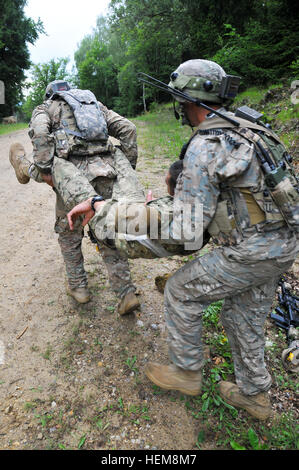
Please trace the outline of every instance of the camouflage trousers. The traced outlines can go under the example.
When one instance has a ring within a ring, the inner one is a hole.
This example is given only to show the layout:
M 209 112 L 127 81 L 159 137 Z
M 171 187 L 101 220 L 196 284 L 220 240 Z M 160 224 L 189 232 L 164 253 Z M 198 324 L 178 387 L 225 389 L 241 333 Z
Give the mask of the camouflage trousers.
M 68 281 L 70 288 L 84 287 L 87 286 L 87 276 L 84 266 L 84 260 L 82 250 L 82 241 L 84 234 L 82 227 L 82 218 L 78 218 L 73 231 L 70 230 L 67 219 L 67 212 L 77 204 L 90 197 L 100 194 L 106 199 L 111 197 L 115 180 L 111 178 L 101 176 L 89 181 L 85 175 L 85 168 L 88 168 L 88 156 L 84 165 L 84 157 L 74 158 L 65 160 L 54 156 L 52 175 L 56 196 L 56 213 L 55 232 L 58 233 L 58 240 L 62 255 L 64 259 Z M 121 298 L 128 293 L 136 290 L 132 282 L 128 260 L 124 253 L 99 242 L 98 243 L 98 248 L 107 269 L 110 285 L 119 298 Z M 38 182 L 43 182 L 38 171 L 34 165 L 32 165 L 29 172 L 32 179 Z
M 232 352 L 236 382 L 243 393 L 253 395 L 269 389 L 271 385 L 271 378 L 264 361 L 264 325 L 266 317 L 271 308 L 280 275 L 290 268 L 298 250 L 295 237 L 284 228 L 279 231 L 253 235 L 236 247 L 221 247 L 185 265 L 169 278 L 166 284 L 164 299 L 166 325 L 168 330 L 169 354 L 171 361 L 181 368 L 189 370 L 200 370 L 204 364 L 204 357 L 202 336 L 203 332 L 202 317 L 204 312 L 210 304 L 223 299 L 221 318 Z M 247 231 L 254 231 L 254 227 Z

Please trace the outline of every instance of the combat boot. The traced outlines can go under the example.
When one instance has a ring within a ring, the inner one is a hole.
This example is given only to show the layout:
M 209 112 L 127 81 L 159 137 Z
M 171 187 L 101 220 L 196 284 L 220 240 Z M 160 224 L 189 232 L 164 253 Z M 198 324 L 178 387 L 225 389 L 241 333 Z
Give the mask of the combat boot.
M 72 289 L 69 286 L 67 290 L 67 291 L 69 295 L 73 297 L 78 303 L 86 303 L 90 301 L 90 295 L 88 290 L 87 287 L 80 287 Z
M 195 371 L 185 370 L 173 364 L 169 365 L 164 365 L 150 362 L 146 365 L 145 372 L 146 376 L 153 382 L 160 387 L 167 390 L 177 390 L 184 394 L 195 396 L 200 394 L 202 386 L 202 374 L 200 370 Z
M 237 385 L 226 381 L 222 381 L 219 385 L 220 396 L 229 404 L 235 407 L 244 409 L 251 415 L 255 418 L 261 420 L 265 420 L 270 417 L 271 413 L 271 405 L 269 397 L 267 392 L 262 392 L 256 395 L 243 395 Z
M 30 165 L 31 167 L 31 163 L 25 156 L 25 150 L 23 146 L 19 143 L 15 143 L 11 145 L 9 153 L 9 159 L 11 164 L 15 171 L 16 176 L 20 184 L 27 184 L 30 179 L 28 172 Z
M 123 315 L 127 314 L 140 307 L 140 304 L 138 299 L 134 292 L 130 292 L 124 296 L 118 306 L 118 314 Z

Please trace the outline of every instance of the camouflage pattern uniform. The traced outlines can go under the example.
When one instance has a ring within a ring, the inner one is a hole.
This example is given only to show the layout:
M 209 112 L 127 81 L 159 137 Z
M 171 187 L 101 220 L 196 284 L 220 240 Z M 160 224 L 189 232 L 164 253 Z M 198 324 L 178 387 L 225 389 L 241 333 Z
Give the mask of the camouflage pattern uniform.
M 198 127 L 188 146 L 184 159 L 184 168 L 177 182 L 174 199 L 185 205 L 191 205 L 193 217 L 197 217 L 194 205 L 198 202 L 203 203 L 203 230 L 208 230 L 218 248 L 186 264 L 168 279 L 165 290 L 165 317 L 169 335 L 169 354 L 172 362 L 183 369 L 196 371 L 203 367 L 204 361 L 202 338 L 202 314 L 209 304 L 218 300 L 224 300 L 221 317 L 231 348 L 234 362 L 236 382 L 242 392 L 249 396 L 270 389 L 271 379 L 264 362 L 264 335 L 263 328 L 266 317 L 270 310 L 280 275 L 290 268 L 299 250 L 296 237 L 285 225 L 274 206 L 269 207 L 264 200 L 263 192 L 266 188 L 263 175 L 252 144 L 229 129 L 224 129 L 226 121 L 222 120 L 224 128 L 213 129 L 213 121 L 218 118 L 212 113 Z M 221 112 L 233 116 L 222 107 Z M 174 212 L 174 220 L 178 215 Z
M 65 172 L 64 178 L 68 178 L 68 168 L 77 169 L 82 172 L 90 184 L 86 194 L 81 187 L 83 199 L 99 194 L 106 198 L 111 197 L 116 174 L 113 166 L 115 147 L 109 138 L 106 142 L 87 142 L 78 138 L 74 135 L 70 135 L 68 144 L 70 148 L 67 159 L 57 157 L 59 153 L 56 131 L 62 127 L 61 123 L 65 124 L 73 133 L 78 131 L 74 114 L 68 103 L 61 99 L 48 99 L 34 110 L 31 119 L 29 133 L 33 146 L 33 158 L 34 162 L 29 171 L 31 178 L 38 182 L 42 182 L 41 173 L 50 174 L 55 170 Z M 81 247 L 83 235 L 81 223 L 83 219 L 77 220 L 74 231 L 70 231 L 67 221 L 66 214 L 77 202 L 69 193 L 67 206 L 60 195 L 58 190 L 54 189 L 57 195 L 55 232 L 59 235 L 58 239 L 66 267 L 67 276 L 70 288 L 73 289 L 87 286 L 87 279 Z M 106 122 L 109 135 L 119 139 L 121 149 L 125 154 L 132 166 L 136 166 L 138 152 L 136 129 L 133 123 L 107 108 L 102 104 L 97 102 Z M 127 258 L 116 250 L 104 245 L 100 247 L 100 251 L 107 268 L 111 286 L 120 298 L 136 288 L 132 284 Z

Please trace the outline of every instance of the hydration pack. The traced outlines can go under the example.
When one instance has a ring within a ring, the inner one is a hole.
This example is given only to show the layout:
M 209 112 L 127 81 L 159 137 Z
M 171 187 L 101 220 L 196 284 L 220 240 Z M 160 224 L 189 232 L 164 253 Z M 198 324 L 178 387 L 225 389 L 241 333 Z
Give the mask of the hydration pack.
M 73 111 L 79 132 L 70 130 L 62 121 L 63 128 L 65 132 L 76 136 L 87 141 L 99 141 L 106 143 L 108 139 L 108 133 L 107 124 L 102 111 L 99 106 L 95 95 L 89 90 L 72 89 L 68 91 L 57 92 L 50 98 L 53 99 L 59 97 L 66 101 Z

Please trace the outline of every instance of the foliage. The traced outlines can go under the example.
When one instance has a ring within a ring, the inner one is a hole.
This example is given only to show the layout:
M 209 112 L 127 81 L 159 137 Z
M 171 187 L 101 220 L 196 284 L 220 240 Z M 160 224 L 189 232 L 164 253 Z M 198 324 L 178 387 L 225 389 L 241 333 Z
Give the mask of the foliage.
M 5 104 L 0 106 L 0 116 L 7 116 L 13 114 L 16 106 L 22 97 L 21 85 L 25 77 L 24 71 L 30 68 L 30 58 L 27 43 L 34 44 L 40 33 L 44 32 L 43 26 L 40 20 L 36 22 L 31 19 L 26 17 L 24 13 L 24 8 L 26 4 L 26 0 L 14 0 L 8 1 L 1 0 L 0 4 L 0 78 L 5 84 Z
M 100 98 L 114 105 L 115 110 L 129 116 L 135 115 L 143 110 L 145 98 L 147 107 L 153 102 L 169 101 L 169 95 L 151 87 L 143 87 L 136 77 L 139 71 L 147 73 L 167 83 L 170 73 L 183 61 L 195 58 L 214 60 L 224 67 L 227 73 L 241 75 L 243 87 L 255 85 L 263 85 L 289 75 L 296 76 L 298 69 L 297 23 L 294 3 L 289 0 L 269 0 L 262 2 L 255 0 L 241 0 L 237 3 L 233 0 L 216 0 L 212 2 L 205 0 L 112 0 L 110 4 L 110 12 L 107 18 L 100 17 L 93 33 L 83 39 L 75 55 L 81 87 L 88 86 L 95 92 L 100 89 L 104 72 L 108 77 L 108 88 L 105 93 L 101 92 Z M 87 74 L 89 70 L 93 74 L 92 78 Z
M 241 75 L 243 89 L 253 85 L 264 86 L 274 81 L 280 81 L 284 76 L 294 78 L 298 75 L 298 49 L 296 4 L 290 0 L 268 0 L 264 3 L 257 0 L 216 0 L 212 3 L 208 0 L 111 0 L 108 17 L 99 16 L 92 32 L 83 38 L 74 54 L 77 72 L 73 84 L 94 92 L 100 101 L 124 115 L 133 116 L 147 108 L 154 102 L 169 102 L 169 95 L 157 89 L 142 85 L 137 78 L 138 71 L 147 73 L 167 83 L 171 72 L 182 62 L 194 58 L 214 60 L 224 67 L 227 73 Z M 0 24 L 0 79 L 4 80 L 6 87 L 7 105 L 1 107 L 2 114 L 11 114 L 21 97 L 21 85 L 24 78 L 24 71 L 30 67 L 29 56 L 26 44 L 34 42 L 43 30 L 42 24 L 25 17 L 23 11 L 26 0 L 15 0 L 8 2 L 0 1 L 2 5 Z M 40 82 L 30 91 L 30 97 L 25 106 L 27 117 L 35 103 L 41 99 Z M 40 75 L 32 79 L 40 80 Z M 40 63 L 34 67 L 42 68 Z
M 26 119 L 30 120 L 33 109 L 44 101 L 45 91 L 48 84 L 57 79 L 72 81 L 72 77 L 70 77 L 66 69 L 69 62 L 69 58 L 60 58 L 56 60 L 54 58 L 47 63 L 40 63 L 32 66 L 30 70 L 31 82 L 27 84 L 30 90 L 28 95 L 22 106 L 22 111 Z
M 95 37 L 90 49 L 87 52 L 84 60 L 80 63 L 78 71 L 79 82 L 78 84 L 80 88 L 89 89 L 94 92 L 98 99 L 108 107 L 112 108 L 114 103 L 113 100 L 118 94 L 117 74 L 114 66 L 112 57 L 109 53 L 106 45 L 102 43 Z

